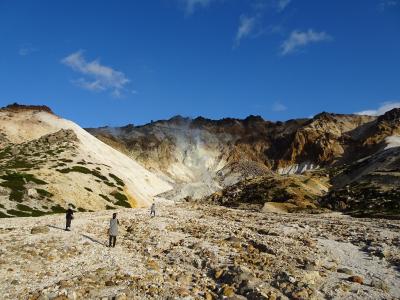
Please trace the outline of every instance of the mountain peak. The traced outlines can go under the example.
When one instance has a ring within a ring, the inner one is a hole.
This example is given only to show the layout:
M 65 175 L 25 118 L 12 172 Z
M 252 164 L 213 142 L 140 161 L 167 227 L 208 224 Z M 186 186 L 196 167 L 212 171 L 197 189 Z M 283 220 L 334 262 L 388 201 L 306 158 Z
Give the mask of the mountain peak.
M 391 110 L 386 112 L 386 113 L 378 117 L 378 122 L 385 121 L 391 121 L 400 120 L 400 108 L 395 108 Z

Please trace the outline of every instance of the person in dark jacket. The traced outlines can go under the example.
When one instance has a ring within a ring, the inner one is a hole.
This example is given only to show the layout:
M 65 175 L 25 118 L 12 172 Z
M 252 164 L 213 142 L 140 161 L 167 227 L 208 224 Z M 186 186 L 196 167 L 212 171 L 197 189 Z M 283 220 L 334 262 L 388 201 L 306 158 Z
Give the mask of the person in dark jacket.
M 65 231 L 70 231 L 71 223 L 72 219 L 74 218 L 73 215 L 74 211 L 70 208 L 69 207 L 66 213 L 66 226 Z
M 118 234 L 118 228 L 119 222 L 117 218 L 117 213 L 113 213 L 113 216 L 111 220 L 110 219 L 109 236 L 109 247 L 115 247 L 116 242 L 116 238 Z
M 156 210 L 155 206 L 155 202 L 153 202 L 150 209 L 150 215 L 151 217 L 155 217 L 156 213 L 155 208 Z

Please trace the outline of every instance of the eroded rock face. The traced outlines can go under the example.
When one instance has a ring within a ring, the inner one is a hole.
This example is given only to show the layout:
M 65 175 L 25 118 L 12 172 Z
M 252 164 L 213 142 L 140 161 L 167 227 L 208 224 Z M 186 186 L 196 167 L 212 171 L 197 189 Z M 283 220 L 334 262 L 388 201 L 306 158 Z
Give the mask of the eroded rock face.
M 180 161 L 185 165 L 185 160 L 190 159 L 189 153 L 180 154 L 179 148 L 184 147 L 188 149 L 193 148 L 192 155 L 205 149 L 217 152 L 213 169 L 209 168 L 211 173 L 217 167 L 222 167 L 230 163 L 244 161 L 251 161 L 260 163 L 272 170 L 276 170 L 296 164 L 309 163 L 317 165 L 327 165 L 346 159 L 346 153 L 358 143 L 362 144 L 364 140 L 357 141 L 358 136 L 357 129 L 366 124 L 376 121 L 376 117 L 322 113 L 311 119 L 303 119 L 272 123 L 257 116 L 251 116 L 243 120 L 230 118 L 218 120 L 211 120 L 199 117 L 195 119 L 176 117 L 166 121 L 159 121 L 139 127 L 106 128 L 88 129 L 93 134 L 114 146 L 130 154 L 146 166 L 156 168 L 173 176 L 177 176 L 169 169 L 174 162 Z
M 310 119 L 290 120 L 286 122 L 269 122 L 257 116 L 250 116 L 244 120 L 228 118 L 220 120 L 211 120 L 199 117 L 195 119 L 177 117 L 137 127 L 132 125 L 120 128 L 109 128 L 89 129 L 89 131 L 107 143 L 139 161 L 145 166 L 171 182 L 176 188 L 163 196 L 178 200 L 185 198 L 192 199 L 200 199 L 215 193 L 220 198 L 217 202 L 232 206 L 238 205 L 241 201 L 262 205 L 266 202 L 258 201 L 260 197 L 269 202 L 277 202 L 281 197 L 295 202 L 309 193 L 308 202 L 325 203 L 330 201 L 317 202 L 315 196 L 322 197 L 327 191 L 326 187 L 347 197 L 352 196 L 345 190 L 339 190 L 344 186 L 350 184 L 356 185 L 365 182 L 366 176 L 373 176 L 376 183 L 384 181 L 382 177 L 371 173 L 375 167 L 368 167 L 371 160 L 367 159 L 365 168 L 354 167 L 358 161 L 371 155 L 381 156 L 380 152 L 386 147 L 396 147 L 400 142 L 395 136 L 400 134 L 399 109 L 394 109 L 379 117 L 335 114 L 323 112 Z M 257 190 L 254 184 L 246 180 L 258 180 L 258 188 L 266 184 L 261 182 L 272 175 L 276 177 L 275 183 L 279 182 L 279 177 L 274 174 L 299 174 L 313 170 L 332 180 L 327 186 L 322 185 L 317 193 L 299 189 L 291 189 L 284 184 L 280 196 L 268 197 L 252 194 L 250 190 Z M 363 209 L 370 204 L 355 202 L 350 209 L 345 210 L 349 205 L 342 199 L 325 206 L 348 212 Z M 395 171 L 386 169 L 386 177 L 393 191 L 384 195 L 397 196 L 395 185 L 397 181 Z M 238 186 L 249 195 L 245 199 L 239 195 L 245 194 L 235 192 Z M 367 189 L 373 194 L 378 189 L 372 184 Z M 379 211 L 382 206 L 374 204 L 371 211 Z M 346 179 L 347 174 L 351 174 L 351 180 Z

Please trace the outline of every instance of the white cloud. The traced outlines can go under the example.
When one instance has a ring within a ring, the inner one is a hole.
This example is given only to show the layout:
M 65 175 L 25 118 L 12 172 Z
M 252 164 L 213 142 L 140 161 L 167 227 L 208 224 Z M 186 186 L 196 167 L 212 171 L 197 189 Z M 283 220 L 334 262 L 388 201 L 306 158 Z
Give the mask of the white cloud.
M 190 15 L 193 14 L 195 10 L 199 7 L 207 7 L 213 0 L 181 0 L 182 4 L 183 3 L 186 15 Z
M 18 54 L 21 56 L 25 56 L 29 55 L 34 52 L 38 51 L 38 49 L 34 47 L 30 44 L 26 44 L 22 46 L 21 46 L 19 50 L 18 49 Z
M 272 110 L 275 112 L 279 112 L 286 111 L 287 109 L 287 107 L 283 104 L 279 102 L 275 102 L 273 106 L 272 105 Z
M 300 48 L 304 47 L 311 43 L 314 43 L 332 40 L 332 37 L 325 32 L 317 32 L 312 29 L 306 31 L 302 31 L 296 30 L 292 31 L 289 37 L 282 43 L 281 48 L 281 55 L 287 55 L 296 52 Z
M 378 5 L 378 9 L 382 12 L 389 8 L 396 6 L 399 4 L 399 0 L 381 0 Z
M 239 22 L 239 26 L 236 34 L 235 41 L 235 46 L 239 45 L 242 39 L 246 38 L 250 35 L 252 34 L 255 29 L 257 20 L 257 16 L 250 16 L 242 15 L 240 18 Z
M 279 12 L 281 12 L 290 4 L 291 0 L 278 0 L 277 3 L 277 7 Z
M 354 114 L 360 115 L 364 115 L 377 116 L 382 115 L 388 111 L 389 111 L 395 108 L 399 108 L 400 106 L 400 102 L 398 101 L 394 101 L 392 102 L 383 102 L 379 108 L 375 109 L 366 110 L 358 112 L 357 112 Z
M 62 59 L 61 62 L 75 71 L 86 76 L 72 81 L 79 87 L 92 91 L 103 91 L 110 90 L 113 96 L 120 97 L 125 87 L 130 81 L 123 72 L 117 71 L 108 66 L 102 65 L 97 59 L 88 63 L 83 56 L 83 51 L 77 51 Z

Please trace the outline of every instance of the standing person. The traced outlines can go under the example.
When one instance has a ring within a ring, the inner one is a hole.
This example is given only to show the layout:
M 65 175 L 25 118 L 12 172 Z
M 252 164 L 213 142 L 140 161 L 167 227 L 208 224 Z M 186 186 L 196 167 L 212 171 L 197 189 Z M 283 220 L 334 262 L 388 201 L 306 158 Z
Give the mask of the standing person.
M 155 202 L 153 202 L 150 209 L 150 215 L 151 217 L 155 217 L 156 212 L 155 211 Z
M 74 218 L 73 215 L 74 214 L 73 210 L 69 207 L 66 212 L 66 226 L 65 231 L 70 231 L 71 223 L 72 219 Z
M 111 220 L 110 219 L 109 236 L 109 247 L 115 247 L 117 234 L 118 234 L 118 228 L 119 222 L 117 218 L 117 213 L 113 213 L 113 216 Z

